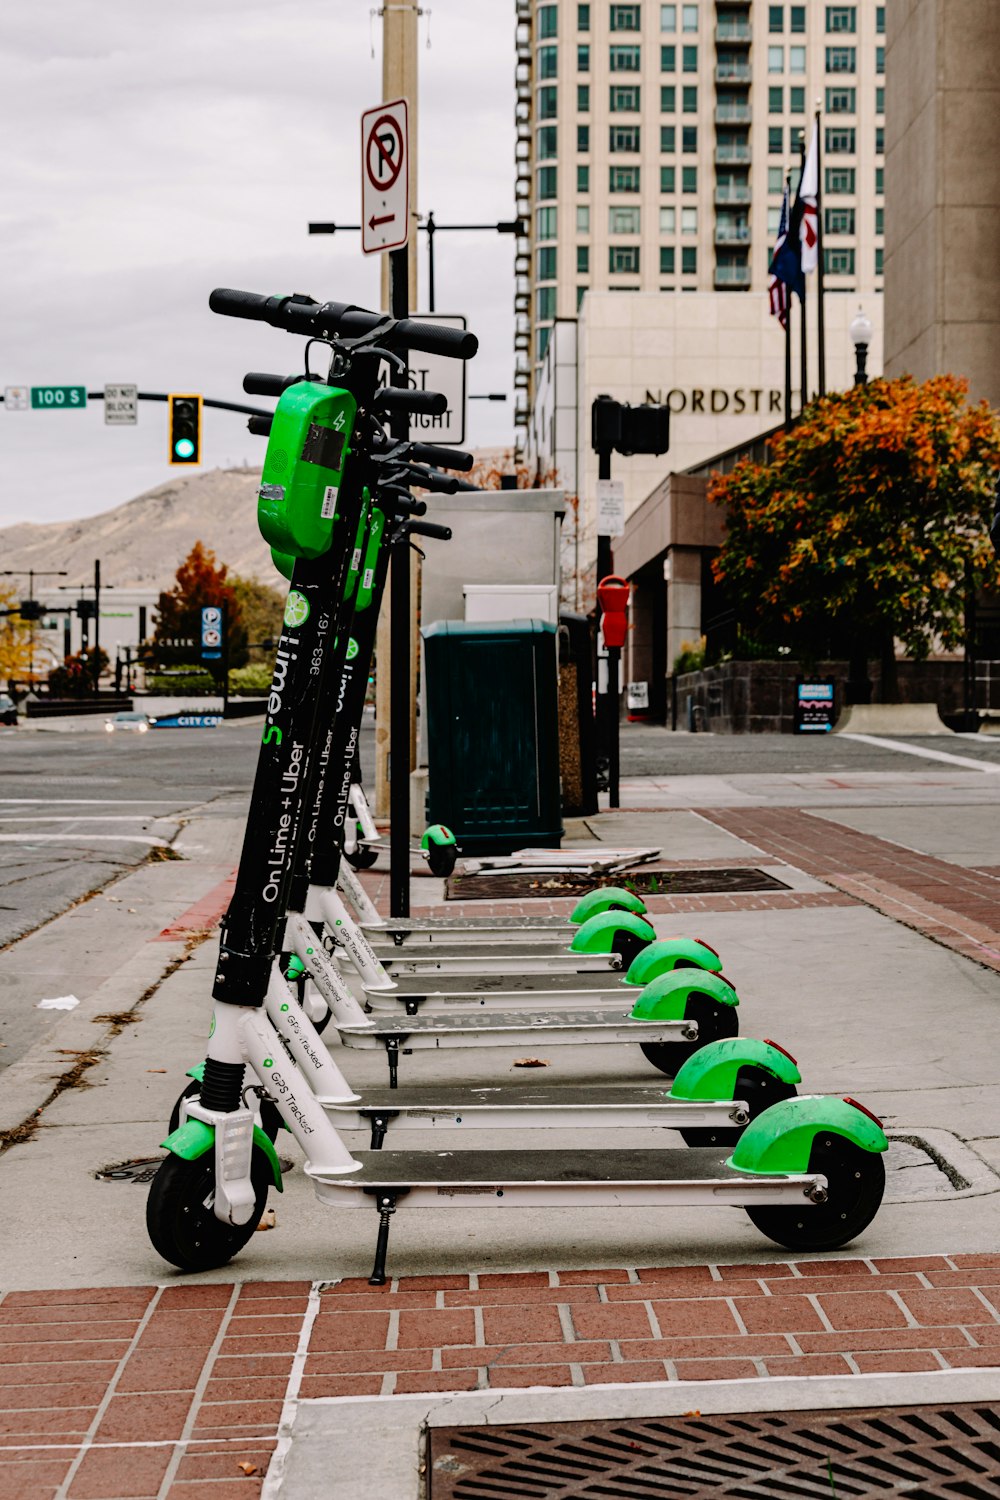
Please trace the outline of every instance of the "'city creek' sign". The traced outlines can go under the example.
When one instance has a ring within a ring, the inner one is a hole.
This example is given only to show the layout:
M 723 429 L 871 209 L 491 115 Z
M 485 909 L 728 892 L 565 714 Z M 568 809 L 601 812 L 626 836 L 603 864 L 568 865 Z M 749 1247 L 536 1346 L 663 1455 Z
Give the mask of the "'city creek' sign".
M 781 414 L 783 406 L 783 394 L 782 390 L 755 388 L 694 388 L 687 390 L 675 388 L 666 392 L 646 390 L 645 402 L 668 406 L 671 411 L 707 414 Z

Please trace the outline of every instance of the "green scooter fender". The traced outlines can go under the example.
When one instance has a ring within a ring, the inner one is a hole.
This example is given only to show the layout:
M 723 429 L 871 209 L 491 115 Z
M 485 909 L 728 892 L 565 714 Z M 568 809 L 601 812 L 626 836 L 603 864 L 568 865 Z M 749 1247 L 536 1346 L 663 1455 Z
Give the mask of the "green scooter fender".
M 444 825 L 436 824 L 428 827 L 421 838 L 420 849 L 427 850 L 433 844 L 442 847 L 455 845 L 457 841 L 453 832 Z
M 577 904 L 569 918 L 571 924 L 580 926 L 593 916 L 609 910 L 628 911 L 638 915 L 645 913 L 646 909 L 644 902 L 634 893 L 624 888 L 612 886 L 604 886 L 586 893 Z
M 712 949 L 698 939 L 673 938 L 656 940 L 641 950 L 633 960 L 622 982 L 629 985 L 644 986 L 663 973 L 682 967 L 692 967 L 710 971 L 722 972 L 722 960 Z
M 783 1083 L 795 1086 L 802 1081 L 799 1069 L 791 1058 L 771 1043 L 751 1038 L 736 1037 L 720 1039 L 706 1044 L 684 1062 L 675 1077 L 669 1093 L 670 1098 L 683 1101 L 730 1100 L 736 1097 L 738 1073 L 746 1065 L 755 1065 L 768 1071 Z
M 651 1021 L 685 1018 L 689 998 L 694 994 L 706 995 L 721 1005 L 735 1007 L 739 1005 L 739 998 L 733 986 L 722 976 L 706 970 L 681 969 L 662 974 L 645 986 L 636 999 L 630 1015 L 633 1019 Z
M 197 1160 L 214 1147 L 215 1133 L 213 1127 L 198 1119 L 190 1118 L 160 1144 L 165 1149 L 186 1160 Z M 275 1187 L 283 1193 L 282 1175 L 276 1149 L 261 1128 L 254 1126 L 253 1143 L 261 1149 L 269 1162 Z
M 588 955 L 609 954 L 613 952 L 622 952 L 623 946 L 644 947 L 655 940 L 655 930 L 645 918 L 638 914 L 612 909 L 593 915 L 579 926 L 568 948 L 569 952 Z
M 734 1170 L 747 1173 L 768 1174 L 802 1173 L 807 1171 L 815 1137 L 824 1133 L 836 1133 L 862 1149 L 875 1153 L 887 1151 L 888 1142 L 880 1123 L 853 1102 L 831 1096 L 801 1095 L 777 1103 L 762 1112 L 747 1127 L 726 1164 Z

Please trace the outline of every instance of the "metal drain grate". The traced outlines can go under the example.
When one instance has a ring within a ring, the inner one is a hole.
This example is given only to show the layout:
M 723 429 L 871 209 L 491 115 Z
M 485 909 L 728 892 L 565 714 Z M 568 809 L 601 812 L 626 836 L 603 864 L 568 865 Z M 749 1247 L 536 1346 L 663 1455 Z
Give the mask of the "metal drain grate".
M 603 884 L 624 884 L 639 895 L 722 894 L 789 891 L 788 885 L 765 871 L 752 867 L 647 870 L 597 877 L 580 872 L 507 874 L 502 872 L 473 875 L 454 874 L 446 882 L 446 900 L 485 899 L 489 900 L 581 895 Z
M 430 1430 L 428 1463 L 431 1500 L 697 1500 L 847 1500 L 879 1495 L 906 1496 L 909 1500 L 994 1500 L 1000 1496 L 1000 1406 L 966 1405 L 706 1417 L 696 1411 L 674 1419 L 551 1424 L 534 1427 L 474 1427 Z

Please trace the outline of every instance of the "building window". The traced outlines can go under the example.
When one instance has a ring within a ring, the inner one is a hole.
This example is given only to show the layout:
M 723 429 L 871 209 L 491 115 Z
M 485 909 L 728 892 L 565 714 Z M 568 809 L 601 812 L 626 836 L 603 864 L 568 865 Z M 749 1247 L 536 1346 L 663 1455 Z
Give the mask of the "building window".
M 557 88 L 552 85 L 540 87 L 537 94 L 538 104 L 538 116 L 539 120 L 554 119 L 557 114 Z
M 557 194 L 557 169 L 555 165 L 539 167 L 536 171 L 536 196 L 539 201 L 556 198 Z
M 697 154 L 698 147 L 697 142 L 697 126 L 686 125 L 682 127 L 682 152 L 685 154 Z
M 854 168 L 838 167 L 826 167 L 825 172 L 825 188 L 827 193 L 833 195 L 854 195 L 856 190 L 856 173 Z
M 687 195 L 697 193 L 697 166 L 682 166 L 682 194 Z
M 580 44 L 577 48 L 577 72 L 586 73 L 590 71 L 590 49 L 589 44 Z
M 610 112 L 638 112 L 640 108 L 640 85 L 611 85 L 609 92 Z
M 875 231 L 876 235 L 884 235 L 884 206 L 879 206 L 875 208 Z
M 831 114 L 856 114 L 856 89 L 852 87 L 826 87 L 826 113 Z
M 553 125 L 538 127 L 536 134 L 536 143 L 537 159 L 555 158 L 558 154 L 557 145 L 557 127 Z
M 586 124 L 579 124 L 577 127 L 577 151 L 583 153 L 589 152 L 590 148 L 590 127 Z
M 589 274 L 589 245 L 578 245 L 576 248 L 576 268 L 578 274 Z
M 661 246 L 659 250 L 659 267 L 661 275 L 671 275 L 675 273 L 675 250 L 673 246 Z
M 539 361 L 543 360 L 547 349 L 551 328 L 546 326 L 536 330 L 536 359 Z
M 555 245 L 536 250 L 536 279 L 540 281 L 555 280 L 557 275 L 556 265 L 557 251 Z
M 884 192 L 884 167 L 876 167 L 875 172 L 875 194 L 881 196 Z
M 683 87 L 682 92 L 682 109 L 683 113 L 689 114 L 698 112 L 698 90 L 696 85 L 688 85 Z
M 672 206 L 661 206 L 659 210 L 659 234 L 673 235 L 676 231 L 676 209 Z
M 804 34 L 806 30 L 806 9 L 804 5 L 792 5 L 790 8 L 790 31 L 794 34 Z
M 677 9 L 676 4 L 661 4 L 660 9 L 660 28 L 661 32 L 672 33 L 676 32 L 677 26 Z
M 877 34 L 885 34 L 885 5 L 878 5 L 875 10 L 876 20 L 876 30 Z
M 695 4 L 684 4 L 682 7 L 682 29 L 684 32 L 691 33 L 697 32 L 699 28 L 698 11 L 698 6 Z
M 693 275 L 697 274 L 697 247 L 693 246 L 684 246 L 682 250 L 681 258 L 682 262 L 681 266 L 682 274 L 689 275 Z
M 885 48 L 881 46 L 876 48 L 876 74 L 880 75 L 884 75 L 885 71 Z
M 876 88 L 876 113 L 882 115 L 885 113 L 885 90 L 883 85 Z
M 768 126 L 768 154 L 780 156 L 784 154 L 784 131 L 782 126 Z
M 854 154 L 856 147 L 856 130 L 852 127 L 825 127 L 825 148 L 828 154 Z
M 577 5 L 577 30 L 583 32 L 590 32 L 590 3 Z
M 640 207 L 633 207 L 611 206 L 608 211 L 609 235 L 630 234 L 640 234 Z
M 856 6 L 828 5 L 826 9 L 826 33 L 836 33 L 841 32 L 852 33 L 856 32 Z
M 612 4 L 610 10 L 610 31 L 637 31 L 641 30 L 640 21 L 640 4 Z
M 804 87 L 798 86 L 792 86 L 789 91 L 789 113 L 797 115 L 804 115 L 806 111 L 805 108 L 805 91 Z
M 576 227 L 577 233 L 584 234 L 589 234 L 590 230 L 590 209 L 588 205 L 578 205 L 576 209 Z
M 676 190 L 676 171 L 674 166 L 660 166 L 660 193 L 673 194 Z
M 554 4 L 540 6 L 537 13 L 539 39 L 553 38 L 557 36 L 558 16 L 558 7 Z
M 768 194 L 779 194 L 783 193 L 785 185 L 784 169 L 780 167 L 769 166 L 767 169 L 768 183 Z
M 768 89 L 768 105 L 769 113 L 779 115 L 784 114 L 784 87 L 780 86 L 770 86 Z
M 579 312 L 584 296 L 589 288 L 585 285 L 578 285 L 576 289 L 576 306 L 577 312 Z
M 558 72 L 558 66 L 557 62 L 558 48 L 554 45 L 549 45 L 538 48 L 538 75 L 541 80 L 556 78 Z
M 685 73 L 698 73 L 698 50 L 697 45 L 686 45 L 682 47 L 682 71 Z
M 673 73 L 676 71 L 676 47 L 673 45 L 665 45 L 660 47 L 660 72 Z
M 827 234 L 848 234 L 853 235 L 855 231 L 855 210 L 851 208 L 826 208 L 824 212 L 824 229 Z
M 676 150 L 676 128 L 672 125 L 660 127 L 660 150 L 661 154 L 673 154 Z
M 635 45 L 612 44 L 609 51 L 610 72 L 639 72 L 641 67 L 640 47 Z
M 884 138 L 885 132 L 883 126 L 879 125 L 875 131 L 875 150 L 876 154 L 884 154 Z
M 796 75 L 803 75 L 806 71 L 806 51 L 805 47 L 796 45 L 789 48 L 789 73 Z
M 674 113 L 676 110 L 676 88 L 672 85 L 667 86 L 661 86 L 660 93 L 660 109 L 662 113 Z
M 639 246 L 614 245 L 609 247 L 609 272 L 614 274 L 618 273 L 627 274 L 639 274 Z
M 833 275 L 853 275 L 855 271 L 855 251 L 851 248 L 824 248 L 824 266 L 827 273 Z
M 612 125 L 609 130 L 610 148 L 611 153 L 634 153 L 640 151 L 640 127 L 636 125 L 632 126 Z
M 683 207 L 681 211 L 681 234 L 688 236 L 697 234 L 697 207 Z
M 584 165 L 578 164 L 576 171 L 576 180 L 577 192 L 581 194 L 586 194 L 590 192 L 589 165 Z
M 640 189 L 640 170 L 638 166 L 618 166 L 612 165 L 609 170 L 609 191 L 614 192 L 633 192 L 638 193 Z
M 536 320 L 545 321 L 553 319 L 556 313 L 556 287 L 543 287 L 536 290 Z
M 769 239 L 775 238 L 779 228 L 782 209 L 778 206 L 768 207 L 767 214 L 767 231 Z
M 577 111 L 583 113 L 588 113 L 590 110 L 590 84 L 579 84 L 577 87 Z
M 875 276 L 882 276 L 884 267 L 884 251 L 883 247 L 876 247 L 875 252 Z
M 768 46 L 767 52 L 769 73 L 784 73 L 784 46 Z
M 555 239 L 557 230 L 557 210 L 553 208 L 538 208 L 536 212 L 536 236 L 537 240 Z
M 784 30 L 784 6 L 771 4 L 768 9 L 769 21 L 769 32 L 774 33 L 782 33 Z
M 856 49 L 852 47 L 827 47 L 825 52 L 826 62 L 826 72 L 831 73 L 847 73 L 852 74 L 856 72 Z

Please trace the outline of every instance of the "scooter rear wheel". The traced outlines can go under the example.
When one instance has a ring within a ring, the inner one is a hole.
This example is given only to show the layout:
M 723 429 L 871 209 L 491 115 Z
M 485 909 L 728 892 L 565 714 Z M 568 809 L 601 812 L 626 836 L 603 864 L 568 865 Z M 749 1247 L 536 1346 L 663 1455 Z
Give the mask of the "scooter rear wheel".
M 733 1098 L 747 1102 L 749 1113 L 748 1123 L 773 1104 L 797 1095 L 797 1086 L 792 1083 L 786 1083 L 760 1065 L 749 1063 L 739 1069 L 733 1093 Z M 718 1127 L 685 1129 L 680 1132 L 686 1144 L 693 1147 L 702 1146 L 722 1147 L 735 1145 L 746 1126 L 722 1125 Z
M 873 1220 L 881 1204 L 885 1185 L 885 1170 L 883 1154 L 867 1151 L 833 1132 L 815 1137 L 809 1161 L 809 1171 L 824 1173 L 828 1182 L 827 1202 L 813 1205 L 804 1201 L 802 1207 L 767 1206 L 747 1207 L 748 1217 L 765 1236 L 787 1249 L 820 1251 L 839 1248 L 858 1236 Z
M 692 993 L 687 1002 L 685 1019 L 697 1021 L 699 1032 L 697 1040 L 665 1043 L 639 1043 L 642 1054 L 656 1069 L 669 1076 L 676 1075 L 683 1063 L 708 1042 L 739 1035 L 739 1020 L 737 1007 L 723 1004 L 703 993 Z
M 237 1226 L 224 1223 L 214 1215 L 215 1175 L 214 1153 L 210 1151 L 193 1161 L 170 1155 L 162 1163 L 153 1180 L 147 1202 L 147 1230 L 154 1249 L 167 1261 L 184 1271 L 195 1272 L 215 1269 L 225 1264 L 245 1246 L 255 1232 L 263 1214 L 271 1181 L 271 1167 L 263 1152 L 256 1147 L 252 1150 L 251 1177 L 256 1196 L 253 1210 L 246 1224 Z
M 446 878 L 452 874 L 456 865 L 457 855 L 456 845 L 452 844 L 440 845 L 430 840 L 427 851 L 427 859 L 430 872 L 438 878 Z

